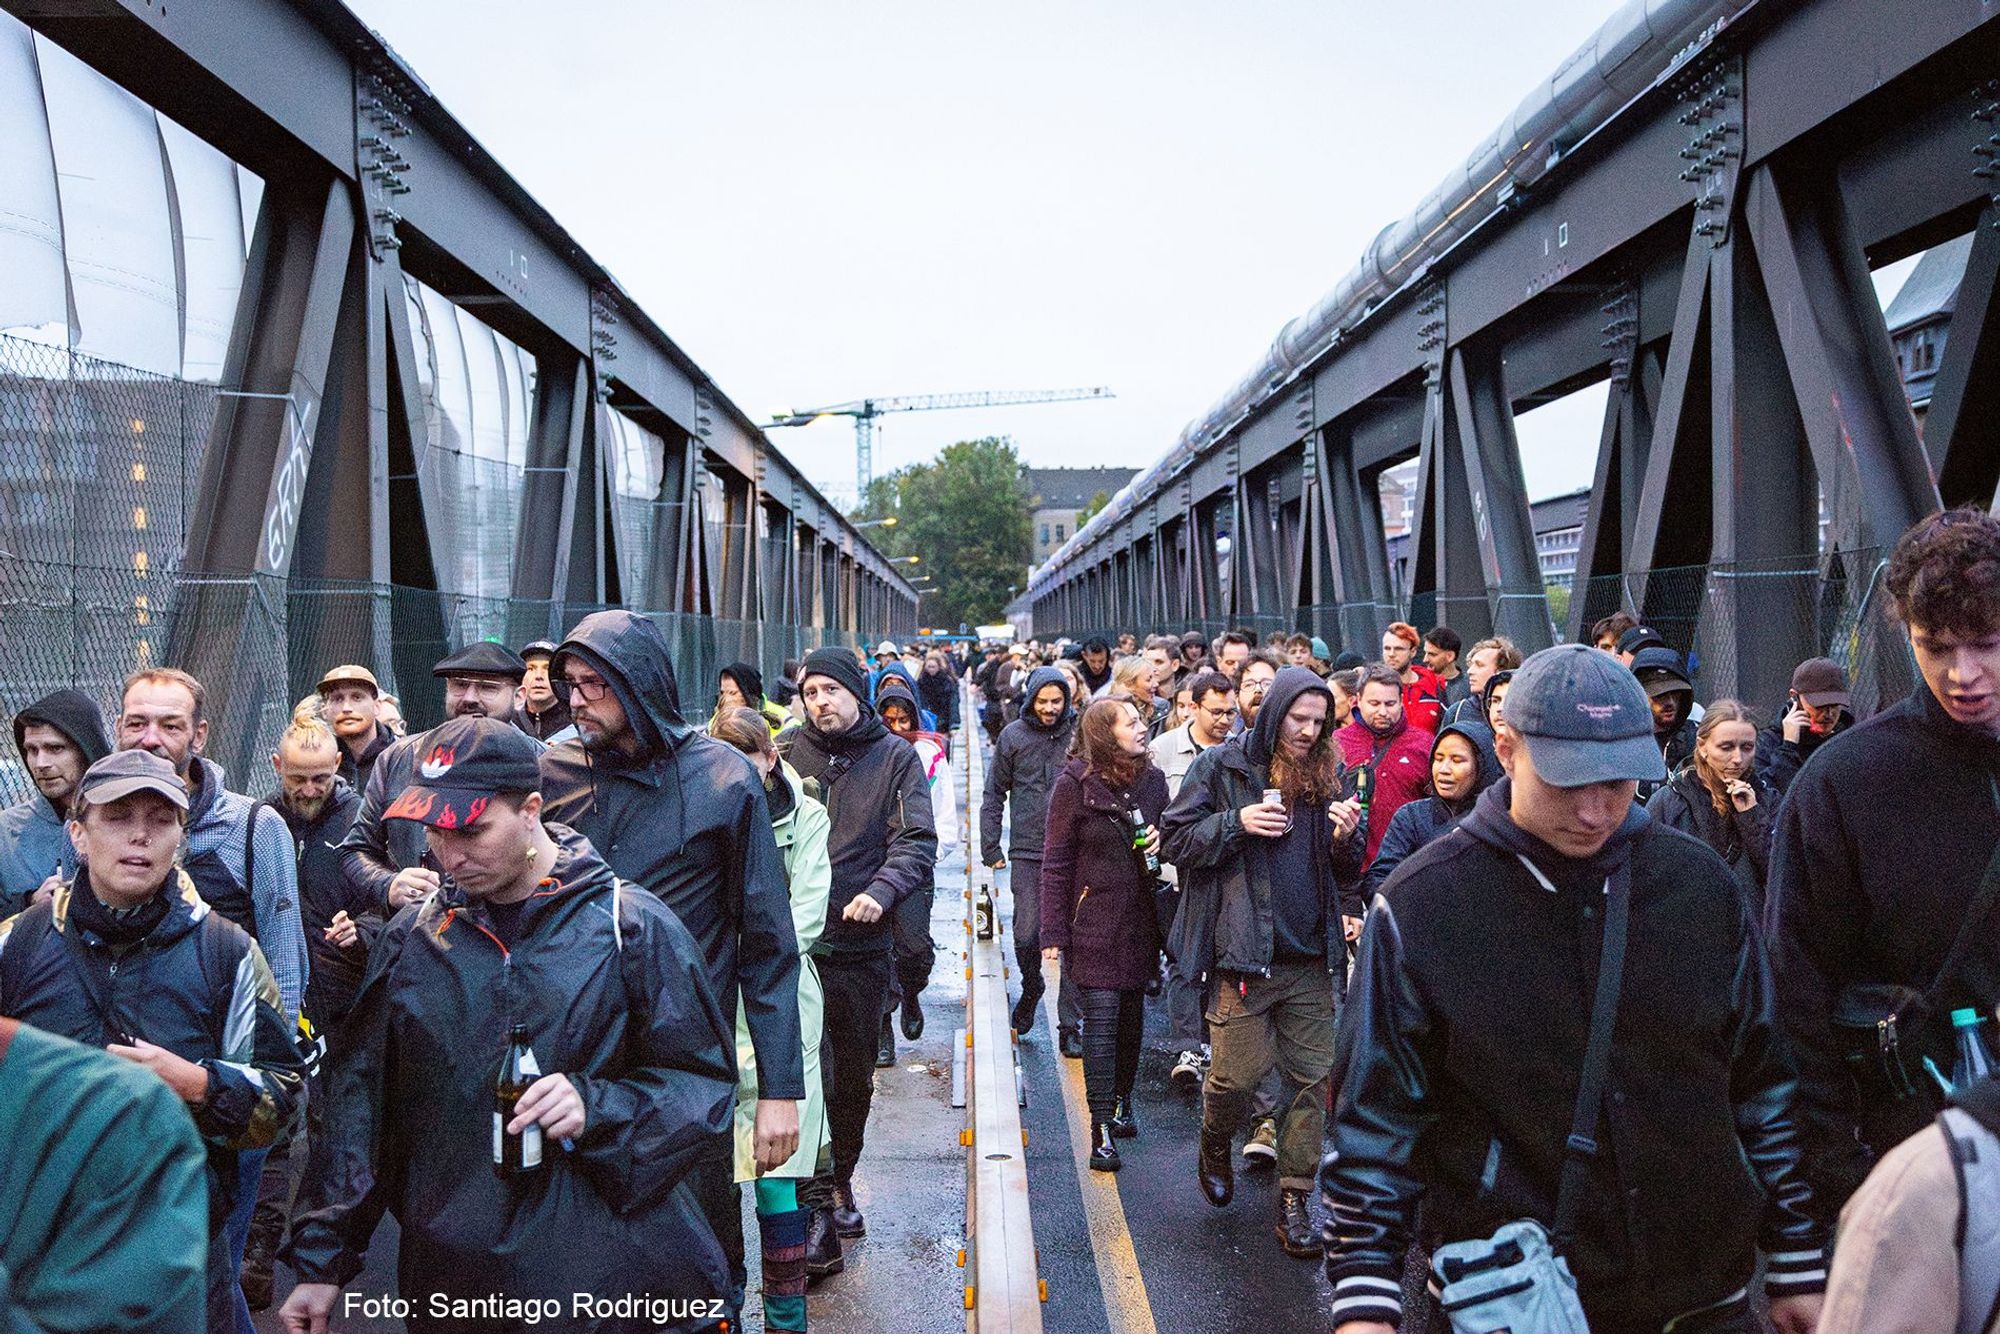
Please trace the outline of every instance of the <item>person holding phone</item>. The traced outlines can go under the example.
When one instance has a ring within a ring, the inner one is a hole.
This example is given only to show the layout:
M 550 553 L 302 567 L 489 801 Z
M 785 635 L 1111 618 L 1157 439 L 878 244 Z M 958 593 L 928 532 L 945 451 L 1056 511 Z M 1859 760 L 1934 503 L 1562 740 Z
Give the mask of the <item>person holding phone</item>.
M 1309 668 L 1279 670 L 1262 703 L 1256 726 L 1237 743 L 1210 747 L 1196 758 L 1161 821 L 1165 858 L 1180 871 L 1183 895 L 1169 943 L 1179 968 L 1209 976 L 1207 1015 L 1213 1054 L 1205 1085 L 1198 1165 L 1199 1185 L 1212 1206 L 1225 1207 L 1233 1197 L 1232 1140 L 1273 1063 L 1282 1074 L 1277 1151 L 1280 1195 L 1275 1231 L 1286 1254 L 1307 1259 L 1320 1253 L 1310 1216 L 1309 1193 L 1320 1156 L 1333 1047 L 1333 970 L 1345 970 L 1345 936 L 1358 925 L 1359 900 L 1343 900 L 1343 887 L 1359 880 L 1362 840 L 1359 801 L 1343 796 L 1348 778 L 1330 728 L 1331 691 Z
M 1801 768 L 1821 745 L 1855 724 L 1846 674 L 1839 663 L 1830 658 L 1813 658 L 1799 664 L 1792 677 L 1783 716 L 1757 734 L 1756 766 L 1759 773 L 1781 797 Z

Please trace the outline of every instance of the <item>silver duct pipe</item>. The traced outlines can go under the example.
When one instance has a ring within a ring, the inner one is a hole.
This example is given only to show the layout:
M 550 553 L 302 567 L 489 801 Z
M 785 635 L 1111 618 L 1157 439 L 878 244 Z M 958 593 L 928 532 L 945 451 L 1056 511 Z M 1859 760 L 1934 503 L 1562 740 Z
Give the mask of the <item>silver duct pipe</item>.
M 1036 593 L 1104 528 L 1118 522 L 1163 478 L 1253 412 L 1303 368 L 1519 192 L 1544 176 L 1570 149 L 1679 64 L 1691 46 L 1703 42 L 1755 4 L 1757 0 L 1628 0 L 1574 53 L 1528 93 L 1516 110 L 1404 218 L 1382 229 L 1355 267 L 1306 313 L 1284 325 L 1263 361 L 1203 416 L 1186 427 L 1172 449 L 1130 483 L 1046 562 L 1029 588 Z

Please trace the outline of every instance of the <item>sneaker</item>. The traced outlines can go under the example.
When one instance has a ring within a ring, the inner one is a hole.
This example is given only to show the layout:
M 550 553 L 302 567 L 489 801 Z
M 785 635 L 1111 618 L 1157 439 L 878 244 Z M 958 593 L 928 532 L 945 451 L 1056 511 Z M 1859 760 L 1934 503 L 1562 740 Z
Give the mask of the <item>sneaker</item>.
M 1170 1077 L 1175 1084 L 1183 1086 L 1198 1086 L 1204 1081 L 1210 1062 L 1210 1054 L 1204 1049 L 1190 1049 L 1179 1054 L 1172 1069 Z
M 1263 1118 L 1255 1123 L 1251 1134 L 1241 1150 L 1241 1156 L 1249 1167 L 1275 1167 L 1277 1158 L 1275 1118 Z

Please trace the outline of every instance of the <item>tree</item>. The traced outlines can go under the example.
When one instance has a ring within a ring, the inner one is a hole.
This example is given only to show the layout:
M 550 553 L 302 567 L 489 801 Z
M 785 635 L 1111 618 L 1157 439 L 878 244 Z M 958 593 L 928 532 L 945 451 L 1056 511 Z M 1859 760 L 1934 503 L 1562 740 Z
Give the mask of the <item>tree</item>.
M 936 625 L 997 622 L 1014 588 L 1020 586 L 1031 548 L 1031 522 L 1019 480 L 1020 463 L 1012 443 L 992 437 L 948 445 L 931 463 L 913 464 L 872 482 L 854 516 L 859 520 L 897 516 L 896 527 L 868 529 L 869 540 L 890 556 L 917 555 L 919 564 L 901 567 L 905 574 L 929 574 L 937 591 L 924 597 L 919 620 Z
M 1099 490 L 1084 509 L 1077 512 L 1075 516 L 1075 529 L 1079 530 L 1097 514 L 1108 506 L 1110 499 L 1109 493 L 1103 490 Z

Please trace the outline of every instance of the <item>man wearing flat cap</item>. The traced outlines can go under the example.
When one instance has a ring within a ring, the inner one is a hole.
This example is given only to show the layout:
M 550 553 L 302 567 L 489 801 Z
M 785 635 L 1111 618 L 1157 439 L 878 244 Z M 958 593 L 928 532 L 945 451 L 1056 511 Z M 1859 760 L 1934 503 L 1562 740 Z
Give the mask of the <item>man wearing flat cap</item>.
M 430 759 L 436 746 L 429 731 L 398 740 L 380 755 L 366 786 L 361 809 L 340 848 L 344 873 L 357 890 L 381 905 L 388 916 L 439 887 L 437 871 L 424 864 L 425 848 L 421 827 L 409 822 L 387 825 L 384 813 Z M 478 641 L 446 657 L 435 666 L 433 674 L 444 681 L 447 718 L 489 717 L 512 724 L 514 699 L 526 673 L 526 664 L 507 648 L 489 641 Z

